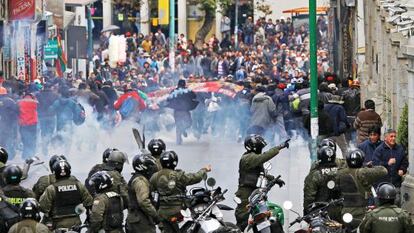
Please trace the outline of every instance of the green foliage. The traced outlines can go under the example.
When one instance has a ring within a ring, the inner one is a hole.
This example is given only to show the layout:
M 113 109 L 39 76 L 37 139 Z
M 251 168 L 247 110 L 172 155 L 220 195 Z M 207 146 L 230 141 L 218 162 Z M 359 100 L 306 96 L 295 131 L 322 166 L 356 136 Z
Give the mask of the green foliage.
M 200 4 L 200 10 L 204 11 L 208 11 L 211 13 L 215 13 L 215 12 L 217 8 L 217 4 L 216 6 L 217 1 L 220 6 L 222 12 L 223 12 L 227 11 L 228 7 L 235 2 L 234 1 L 234 0 L 189 0 L 187 1 L 191 4 Z
M 400 117 L 400 121 L 398 127 L 398 132 L 397 141 L 406 148 L 407 151 L 408 149 L 408 106 L 406 103 L 405 105 L 402 112 L 402 113 Z

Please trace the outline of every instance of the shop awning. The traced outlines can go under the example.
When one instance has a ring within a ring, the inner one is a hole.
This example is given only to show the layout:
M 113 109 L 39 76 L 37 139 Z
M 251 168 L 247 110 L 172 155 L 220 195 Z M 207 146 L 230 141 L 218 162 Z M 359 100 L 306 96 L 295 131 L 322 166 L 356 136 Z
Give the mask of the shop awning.
M 309 8 L 307 7 L 302 7 L 300 8 L 296 8 L 283 11 L 283 13 L 292 14 L 309 14 Z M 326 14 L 329 9 L 330 8 L 326 6 L 322 6 L 317 8 L 317 14 Z
M 76 7 L 83 6 L 93 3 L 98 0 L 65 0 L 65 5 L 67 6 L 71 6 Z

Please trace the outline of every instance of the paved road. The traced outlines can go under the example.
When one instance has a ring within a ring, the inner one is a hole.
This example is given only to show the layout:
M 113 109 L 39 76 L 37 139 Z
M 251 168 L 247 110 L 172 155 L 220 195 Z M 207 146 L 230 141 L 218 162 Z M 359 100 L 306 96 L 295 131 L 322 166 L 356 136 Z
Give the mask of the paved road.
M 190 135 L 180 147 L 174 144 L 175 139 L 172 132 L 168 132 L 157 136 L 162 138 L 166 141 L 167 149 L 173 149 L 178 153 L 179 157 L 178 168 L 188 171 L 196 171 L 205 165 L 210 164 L 213 166 L 213 171 L 209 174 L 216 179 L 218 185 L 229 190 L 225 204 L 235 207 L 236 205 L 232 200 L 237 187 L 238 175 L 238 165 L 239 159 L 244 151 L 243 145 L 232 140 L 226 140 L 208 135 L 198 141 Z M 111 133 L 103 131 L 98 132 L 91 126 L 82 126 L 79 130 L 82 136 L 78 137 L 73 140 L 72 152 L 68 156 L 69 160 L 72 165 L 72 173 L 81 180 L 84 180 L 89 170 L 95 163 L 100 162 L 103 150 L 108 146 L 115 147 L 127 152 L 131 159 L 136 151 L 137 146 L 132 136 L 131 126 L 124 126 Z M 281 205 L 284 201 L 289 200 L 293 202 L 295 211 L 302 212 L 303 181 L 309 169 L 310 162 L 307 150 L 307 146 L 303 141 L 297 140 L 292 140 L 290 149 L 286 149 L 272 160 L 271 159 L 272 167 L 271 174 L 276 175 L 281 174 L 287 185 L 282 188 L 275 186 L 270 194 L 270 200 Z M 30 174 L 30 179 L 24 182 L 25 185 L 30 186 L 36 181 L 38 176 L 47 173 L 45 167 L 34 167 Z M 123 174 L 128 181 L 131 171 L 130 165 L 126 165 Z M 289 213 L 285 213 L 285 222 L 292 221 L 296 216 Z M 234 213 L 226 213 L 226 220 L 234 222 Z M 57 153 L 62 154 L 62 151 L 54 151 L 49 154 Z M 16 158 L 14 162 L 20 162 Z M 92 146 L 96 143 L 96 147 Z

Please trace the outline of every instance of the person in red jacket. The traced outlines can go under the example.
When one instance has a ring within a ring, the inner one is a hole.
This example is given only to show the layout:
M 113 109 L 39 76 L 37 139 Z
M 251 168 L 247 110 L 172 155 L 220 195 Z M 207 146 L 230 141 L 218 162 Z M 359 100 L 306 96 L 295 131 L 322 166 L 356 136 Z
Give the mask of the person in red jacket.
M 26 93 L 21 100 L 18 101 L 19 111 L 19 121 L 18 121 L 20 128 L 20 134 L 23 146 L 22 158 L 27 159 L 35 155 L 36 150 L 37 132 L 38 114 L 37 112 L 38 102 L 35 97 L 35 96 L 29 93 Z
M 128 85 L 125 89 L 124 94 L 119 97 L 117 101 L 115 101 L 114 105 L 114 109 L 119 111 L 123 119 L 131 118 L 132 117 L 137 115 L 137 113 L 145 109 L 146 107 L 145 101 L 143 99 L 136 90 L 129 86 Z

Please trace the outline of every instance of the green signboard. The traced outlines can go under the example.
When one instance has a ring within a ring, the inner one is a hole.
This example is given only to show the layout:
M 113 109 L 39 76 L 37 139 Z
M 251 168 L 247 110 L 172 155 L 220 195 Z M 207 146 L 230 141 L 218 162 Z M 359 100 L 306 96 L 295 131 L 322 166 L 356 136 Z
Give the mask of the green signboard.
M 52 39 L 54 40 L 48 40 L 48 42 L 44 47 L 44 58 L 45 60 L 56 59 L 58 58 L 58 43 L 56 39 Z

